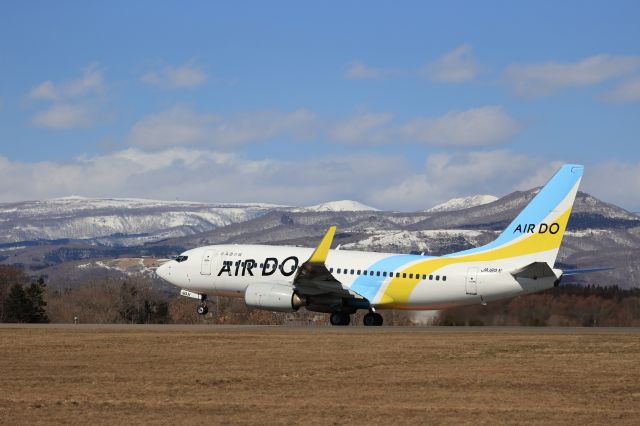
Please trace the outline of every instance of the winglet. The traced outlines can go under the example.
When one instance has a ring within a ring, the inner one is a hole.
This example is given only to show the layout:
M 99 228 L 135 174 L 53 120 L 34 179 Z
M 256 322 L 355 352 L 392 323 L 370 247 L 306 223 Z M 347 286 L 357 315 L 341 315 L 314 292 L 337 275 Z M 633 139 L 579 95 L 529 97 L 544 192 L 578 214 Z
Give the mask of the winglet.
M 307 262 L 309 263 L 322 264 L 326 261 L 336 230 L 336 226 L 331 226 L 323 238 L 321 242 L 315 250 Z

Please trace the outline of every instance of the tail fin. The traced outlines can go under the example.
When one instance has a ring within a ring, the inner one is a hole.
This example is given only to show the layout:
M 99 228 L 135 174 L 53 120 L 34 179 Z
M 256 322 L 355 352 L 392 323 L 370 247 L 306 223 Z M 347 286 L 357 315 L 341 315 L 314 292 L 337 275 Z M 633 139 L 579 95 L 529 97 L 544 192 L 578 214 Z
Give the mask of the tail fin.
M 568 164 L 562 166 L 560 170 L 556 173 L 497 239 L 485 246 L 460 253 L 455 255 L 478 253 L 493 253 L 492 259 L 517 258 L 520 265 L 527 261 L 545 262 L 553 267 L 568 221 L 583 173 L 584 166 Z

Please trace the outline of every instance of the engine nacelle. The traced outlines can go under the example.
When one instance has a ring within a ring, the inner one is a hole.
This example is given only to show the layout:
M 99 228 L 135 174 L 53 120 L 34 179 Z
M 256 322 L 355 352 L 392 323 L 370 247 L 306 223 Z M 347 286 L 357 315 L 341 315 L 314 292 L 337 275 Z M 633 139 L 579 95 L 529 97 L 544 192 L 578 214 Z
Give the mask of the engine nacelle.
M 286 312 L 292 312 L 296 311 L 306 303 L 294 292 L 293 287 L 277 284 L 259 283 L 249 285 L 245 291 L 245 302 L 247 306 L 273 311 Z

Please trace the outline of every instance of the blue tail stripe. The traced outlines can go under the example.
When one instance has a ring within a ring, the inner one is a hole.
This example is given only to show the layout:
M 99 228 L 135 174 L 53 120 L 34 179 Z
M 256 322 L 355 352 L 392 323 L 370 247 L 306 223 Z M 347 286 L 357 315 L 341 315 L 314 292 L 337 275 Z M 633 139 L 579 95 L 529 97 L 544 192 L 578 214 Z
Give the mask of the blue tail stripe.
M 519 224 L 538 224 L 554 210 L 565 198 L 582 176 L 584 167 L 580 165 L 567 164 L 562 167 L 540 191 L 536 196 L 496 240 L 484 246 L 448 255 L 449 256 L 458 256 L 464 254 L 471 254 L 477 252 L 495 248 L 509 243 L 522 234 L 514 232 Z

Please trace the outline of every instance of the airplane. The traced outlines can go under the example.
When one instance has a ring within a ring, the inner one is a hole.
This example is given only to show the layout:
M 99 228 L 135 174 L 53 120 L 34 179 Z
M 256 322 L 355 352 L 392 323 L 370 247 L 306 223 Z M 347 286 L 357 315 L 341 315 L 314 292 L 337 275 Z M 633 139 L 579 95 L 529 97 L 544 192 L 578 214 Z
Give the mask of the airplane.
M 411 310 L 437 310 L 457 306 L 487 303 L 557 287 L 564 276 L 610 269 L 598 268 L 564 271 L 553 268 L 584 170 L 582 165 L 565 164 L 548 182 L 496 240 L 483 246 L 439 257 L 330 249 L 336 230 L 335 226 L 330 227 L 316 248 L 263 245 L 214 245 L 192 249 L 161 265 L 156 272 L 158 276 L 181 289 L 180 295 L 200 300 L 197 311 L 201 315 L 208 313 L 207 298 L 212 295 L 244 298 L 246 306 L 278 312 L 294 312 L 303 307 L 310 311 L 330 314 L 330 324 L 338 326 L 350 325 L 351 315 L 360 310 L 368 310 L 363 319 L 364 326 L 381 326 L 384 320 L 378 311 L 388 309 Z

